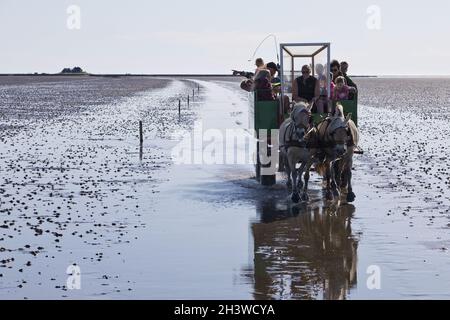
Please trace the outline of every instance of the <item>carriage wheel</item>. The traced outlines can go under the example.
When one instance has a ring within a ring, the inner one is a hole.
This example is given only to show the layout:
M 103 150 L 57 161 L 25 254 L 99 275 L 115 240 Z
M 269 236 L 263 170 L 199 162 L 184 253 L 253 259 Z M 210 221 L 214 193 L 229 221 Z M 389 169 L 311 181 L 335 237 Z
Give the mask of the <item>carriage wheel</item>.
M 255 177 L 258 182 L 260 182 L 261 172 L 261 167 L 259 153 L 259 144 L 257 141 L 256 156 L 255 173 L 256 177 Z M 260 136 L 257 136 L 257 140 L 259 137 Z
M 267 186 L 271 186 L 275 184 L 276 184 L 276 176 L 275 174 L 271 175 L 261 175 L 261 166 L 259 155 L 259 145 L 258 143 L 257 152 L 258 150 L 257 163 L 256 167 L 257 169 L 257 177 L 259 174 L 259 181 L 261 184 L 262 185 Z M 267 155 L 271 156 L 271 148 L 267 147 Z M 268 140 L 268 144 L 270 143 L 269 136 L 267 142 Z
M 256 177 L 255 177 L 258 182 L 260 181 L 261 175 L 261 166 L 258 162 L 256 165 L 255 163 L 255 171 Z
M 260 183 L 265 186 L 271 186 L 275 184 L 276 184 L 276 175 L 262 175 L 260 178 Z

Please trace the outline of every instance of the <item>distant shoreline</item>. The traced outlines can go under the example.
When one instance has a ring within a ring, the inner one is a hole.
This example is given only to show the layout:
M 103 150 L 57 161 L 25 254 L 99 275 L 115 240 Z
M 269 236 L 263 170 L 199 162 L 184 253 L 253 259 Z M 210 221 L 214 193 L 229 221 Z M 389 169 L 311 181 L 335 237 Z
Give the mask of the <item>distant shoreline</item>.
M 13 73 L 11 74 L 0 74 L 0 76 L 18 76 L 16 77 L 25 76 L 30 76 L 34 77 L 45 76 L 58 77 L 56 76 L 65 77 L 110 77 L 114 78 L 121 77 L 240 77 L 238 76 L 234 76 L 230 74 L 91 74 L 87 73 L 79 74 L 61 73 L 53 74 L 42 73 L 38 74 L 30 73 Z M 372 75 L 352 75 L 352 77 L 357 78 L 376 78 L 380 76 Z
M 109 78 L 132 77 L 168 77 L 175 78 L 200 77 L 204 78 L 213 77 L 228 77 L 241 78 L 238 76 L 234 76 L 230 74 L 101 74 L 79 73 L 78 74 L 62 73 L 51 74 L 49 73 L 41 73 L 37 74 L 33 73 L 5 73 L 0 75 L 0 77 L 40 77 L 44 76 L 53 77 L 104 77 Z M 433 78 L 450 78 L 450 75 L 349 75 L 353 78 L 422 78 L 426 79 Z

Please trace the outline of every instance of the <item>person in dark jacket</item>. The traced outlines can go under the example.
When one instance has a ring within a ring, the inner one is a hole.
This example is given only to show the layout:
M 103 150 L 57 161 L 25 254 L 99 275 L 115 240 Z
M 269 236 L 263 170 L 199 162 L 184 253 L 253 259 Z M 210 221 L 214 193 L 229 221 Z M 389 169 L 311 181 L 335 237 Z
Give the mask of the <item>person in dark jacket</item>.
M 273 90 L 270 79 L 271 78 L 270 73 L 268 70 L 260 70 L 256 76 L 255 75 L 254 85 L 254 89 L 256 93 L 257 99 L 257 101 L 273 101 L 275 100 L 275 96 L 273 92 Z
M 266 66 L 267 69 L 270 73 L 270 80 L 273 90 L 274 95 L 276 99 L 279 99 L 281 94 L 281 80 L 279 76 L 279 65 L 274 62 L 269 62 Z M 290 101 L 288 96 L 284 95 L 282 96 L 283 112 L 285 114 L 286 114 L 290 112 Z
M 332 82 L 335 83 L 335 81 L 338 77 L 343 76 L 342 71 L 341 73 L 341 68 L 340 63 L 336 60 L 332 60 L 330 64 L 330 69 L 332 77 Z
M 279 83 L 280 81 L 279 77 L 276 77 L 276 75 L 279 71 L 277 64 L 273 62 L 269 62 L 266 66 L 267 70 L 269 70 L 271 78 L 271 83 Z
M 342 75 L 345 79 L 348 86 L 353 87 L 356 89 L 357 89 L 357 86 L 347 74 L 349 65 L 348 64 L 348 63 L 344 61 L 340 63 L 340 67 Z

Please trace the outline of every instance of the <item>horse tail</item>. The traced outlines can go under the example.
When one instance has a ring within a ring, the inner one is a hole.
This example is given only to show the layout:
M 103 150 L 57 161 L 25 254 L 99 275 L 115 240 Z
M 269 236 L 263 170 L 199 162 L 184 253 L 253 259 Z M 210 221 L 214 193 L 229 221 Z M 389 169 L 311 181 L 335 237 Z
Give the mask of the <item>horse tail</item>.
M 321 176 L 325 176 L 326 174 L 327 168 L 327 164 L 326 166 L 325 162 L 321 162 L 321 163 L 316 164 L 315 169 L 317 173 Z
M 348 123 L 348 127 L 349 127 L 352 139 L 353 144 L 356 146 L 359 144 L 359 131 L 355 124 L 351 119 Z

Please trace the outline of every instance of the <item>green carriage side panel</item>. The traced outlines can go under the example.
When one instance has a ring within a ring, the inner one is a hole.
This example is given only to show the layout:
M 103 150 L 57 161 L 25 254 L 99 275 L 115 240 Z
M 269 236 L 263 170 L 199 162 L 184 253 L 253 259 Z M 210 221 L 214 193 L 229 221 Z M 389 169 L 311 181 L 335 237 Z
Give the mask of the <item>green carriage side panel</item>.
M 351 113 L 351 117 L 357 127 L 358 125 L 358 101 L 356 96 L 355 99 L 351 100 L 342 100 L 338 101 L 343 107 L 345 117 L 346 116 L 350 113 Z M 318 124 L 319 123 L 329 115 L 326 113 L 318 114 L 320 113 L 313 113 L 312 116 L 314 124 Z M 333 102 L 334 107 L 335 107 L 337 102 Z
M 343 100 L 339 101 L 343 107 L 345 116 L 347 116 L 347 114 L 351 113 L 351 118 L 358 127 L 358 106 L 357 99 L 353 99 L 355 100 Z
M 278 101 L 259 101 L 255 103 L 254 118 L 254 126 L 255 130 L 264 129 L 279 129 L 278 120 Z
M 278 120 L 278 105 L 279 107 L 278 101 L 254 101 L 257 99 L 254 99 L 250 109 L 250 116 L 253 116 L 254 121 L 252 123 L 256 133 L 259 138 L 259 134 L 258 130 L 263 129 L 268 130 L 267 134 L 269 135 L 268 138 L 270 137 L 270 130 L 275 129 L 279 129 Z M 261 175 L 262 167 L 266 167 L 268 165 L 261 165 L 259 159 L 259 154 L 255 165 L 256 173 L 256 177 L 259 182 L 263 185 L 268 186 L 276 184 L 276 175 Z M 257 144 L 257 155 L 259 152 L 259 144 Z M 268 147 L 268 153 L 272 152 Z

